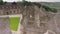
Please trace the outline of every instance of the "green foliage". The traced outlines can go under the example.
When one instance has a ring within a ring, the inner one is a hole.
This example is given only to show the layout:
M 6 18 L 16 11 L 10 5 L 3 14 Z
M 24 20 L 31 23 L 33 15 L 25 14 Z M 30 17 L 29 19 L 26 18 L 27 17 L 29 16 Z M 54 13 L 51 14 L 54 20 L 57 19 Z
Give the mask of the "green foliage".
M 51 8 L 47 6 L 43 5 L 42 7 L 47 11 L 49 12 L 50 11 L 56 13 L 58 11 L 54 8 Z
M 52 9 L 51 12 L 57 13 L 57 10 L 54 8 L 50 8 Z
M 4 4 L 8 3 L 6 2 L 2 3 Z
M 31 3 L 39 7 L 40 9 L 41 5 L 42 4 L 37 3 L 33 2 L 35 3 Z
M 51 10 L 52 9 L 47 6 L 42 5 L 43 8 L 47 11 Z
M 15 5 L 18 3 L 14 2 L 11 4 Z
M 0 1 L 0 5 L 3 5 L 7 3 L 7 2 Z
M 30 2 L 25 1 L 26 2 L 23 2 L 24 7 L 25 6 L 29 6 L 33 4 Z
M 3 5 L 5 3 L 2 1 L 0 1 L 0 5 Z
M 16 2 L 18 3 L 15 2 L 11 3 L 15 5 L 19 4 L 17 5 L 29 6 L 35 5 L 39 7 L 39 8 L 42 7 L 47 11 L 49 12 L 50 11 L 56 13 L 57 11 L 57 10 L 53 8 L 53 9 L 47 6 L 43 5 L 39 3 L 33 2 L 29 2 L 26 1 L 22 2 L 18 2 L 20 3 Z M 6 2 L 0 1 L 0 5 L 6 4 Z
M 35 5 L 39 7 L 40 9 L 41 5 L 40 3 L 33 2 L 29 2 L 25 1 L 21 4 L 24 6 L 30 6 Z

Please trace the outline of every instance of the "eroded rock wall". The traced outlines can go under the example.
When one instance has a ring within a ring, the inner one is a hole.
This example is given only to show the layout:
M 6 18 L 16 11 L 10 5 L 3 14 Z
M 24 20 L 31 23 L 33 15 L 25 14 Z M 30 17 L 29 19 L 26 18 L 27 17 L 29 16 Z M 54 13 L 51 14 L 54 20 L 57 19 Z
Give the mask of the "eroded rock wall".
M 7 17 L 0 17 L 0 34 L 13 34 L 11 32 L 10 25 L 9 18 Z
M 10 7 L 2 8 L 4 9 L 0 10 L 0 15 L 11 15 L 18 14 L 22 14 L 22 20 L 20 24 L 21 24 L 23 28 L 20 30 L 24 33 L 21 34 L 44 34 L 44 33 L 48 31 L 46 30 L 50 30 L 56 32 L 56 29 L 57 27 L 54 20 L 56 18 L 52 18 L 56 15 L 54 13 L 50 12 L 46 12 L 44 8 L 40 7 L 42 8 L 38 8 L 38 7 L 34 5 L 32 6 L 22 6 L 18 7 L 18 6 L 12 8 Z M 9 22 L 4 18 L 1 18 L 0 22 L 4 24 L 5 22 L 3 20 L 5 19 L 8 25 Z M 1 31 L 1 33 L 4 34 L 2 31 L 6 31 L 4 30 Z M 10 25 L 6 26 L 6 25 L 3 27 L 7 26 L 6 27 L 11 28 L 9 27 L 8 26 Z M 5 32 L 6 33 L 10 34 L 11 33 Z M 7 30 L 10 32 L 10 29 Z M 4 22 L 1 22 L 2 20 Z M 6 29 L 7 29 L 7 28 L 3 28 Z M 1 26 L 3 26 L 2 24 Z M 8 8 L 10 9 L 7 9 Z
M 26 23 L 25 22 L 22 22 L 23 23 L 22 26 L 25 23 L 25 25 L 24 25 L 23 34 L 44 34 L 47 30 L 55 31 L 56 32 L 55 28 L 56 29 L 56 24 L 51 19 L 53 18 L 53 16 L 55 15 L 54 13 L 51 12 L 47 12 L 42 7 L 40 8 L 37 7 L 37 6 L 33 6 L 33 7 L 30 6 L 30 7 L 28 6 L 28 7 L 26 7 L 27 8 L 27 10 L 25 9 L 26 10 L 26 14 L 24 14 L 25 12 L 23 14 L 25 15 L 26 19 L 28 19 L 26 22 Z M 50 29 L 49 29 L 50 26 Z M 52 22 L 50 23 L 50 22 Z M 23 19 L 24 20 L 24 19 Z M 51 21 L 50 20 L 51 20 Z M 50 21 L 50 22 L 49 22 Z M 54 24 L 54 25 L 53 24 Z M 48 25 L 49 25 L 49 26 Z M 50 25 L 51 25 L 51 26 Z

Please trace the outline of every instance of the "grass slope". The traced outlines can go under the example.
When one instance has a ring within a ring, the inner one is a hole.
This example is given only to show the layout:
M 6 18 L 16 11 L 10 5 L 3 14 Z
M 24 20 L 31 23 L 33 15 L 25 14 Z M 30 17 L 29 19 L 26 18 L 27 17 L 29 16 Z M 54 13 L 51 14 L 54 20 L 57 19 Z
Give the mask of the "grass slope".
M 20 19 L 19 17 L 10 17 L 10 26 L 12 30 L 17 31 Z

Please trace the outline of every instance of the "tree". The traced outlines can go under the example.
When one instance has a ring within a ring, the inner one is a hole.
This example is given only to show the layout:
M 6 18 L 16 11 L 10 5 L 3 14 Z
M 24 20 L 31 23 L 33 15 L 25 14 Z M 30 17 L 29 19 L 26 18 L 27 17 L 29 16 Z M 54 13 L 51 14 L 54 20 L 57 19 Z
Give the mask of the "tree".
M 41 4 L 34 2 L 32 3 L 40 8 L 41 6 Z
M 0 5 L 3 5 L 5 3 L 1 0 L 0 3 Z
M 14 5 L 16 5 L 16 2 L 11 3 Z
M 23 0 L 22 4 L 21 2 L 18 4 L 25 6 L 30 6 L 35 5 L 40 8 L 40 7 L 44 8 L 48 13 L 50 11 L 56 13 L 58 11 L 54 8 L 51 8 L 47 6 L 43 5 L 39 3 L 34 2 L 30 2 Z M 15 4 L 14 2 L 13 4 Z
M 24 1 L 23 4 L 25 6 L 31 6 L 33 4 L 30 2 Z
M 58 11 L 54 8 L 51 8 L 47 6 L 43 5 L 42 6 L 45 10 L 49 12 L 50 11 L 56 13 Z
M 7 2 L 4 2 L 5 5 Z
M 54 8 L 52 8 L 51 12 L 57 13 L 57 10 Z
M 2 2 L 4 1 L 0 0 L 0 5 L 3 5 L 7 3 L 8 2 Z

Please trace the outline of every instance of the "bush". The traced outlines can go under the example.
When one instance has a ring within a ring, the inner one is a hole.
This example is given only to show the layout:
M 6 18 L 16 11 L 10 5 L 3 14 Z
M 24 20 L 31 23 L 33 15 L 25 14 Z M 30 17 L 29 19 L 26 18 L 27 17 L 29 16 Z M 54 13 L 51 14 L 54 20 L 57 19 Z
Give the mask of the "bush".
M 52 8 L 51 12 L 57 13 L 57 10 L 54 8 Z
M 25 1 L 24 3 L 23 1 L 23 6 L 28 6 L 32 5 L 31 2 L 29 2 Z
M 14 2 L 11 4 L 15 5 L 18 3 Z
M 47 11 L 48 11 L 52 9 L 47 6 L 43 6 L 45 5 L 41 6 Z
M 47 11 L 49 12 L 50 11 L 56 13 L 58 11 L 54 8 L 51 8 L 47 6 L 43 6 L 45 5 L 41 6 Z
M 38 6 L 40 9 L 41 5 L 42 4 L 37 3 L 33 3 L 33 4 Z
M 7 3 L 7 2 L 0 1 L 0 5 L 3 5 Z
M 0 5 L 3 5 L 5 3 L 2 1 L 0 1 Z

